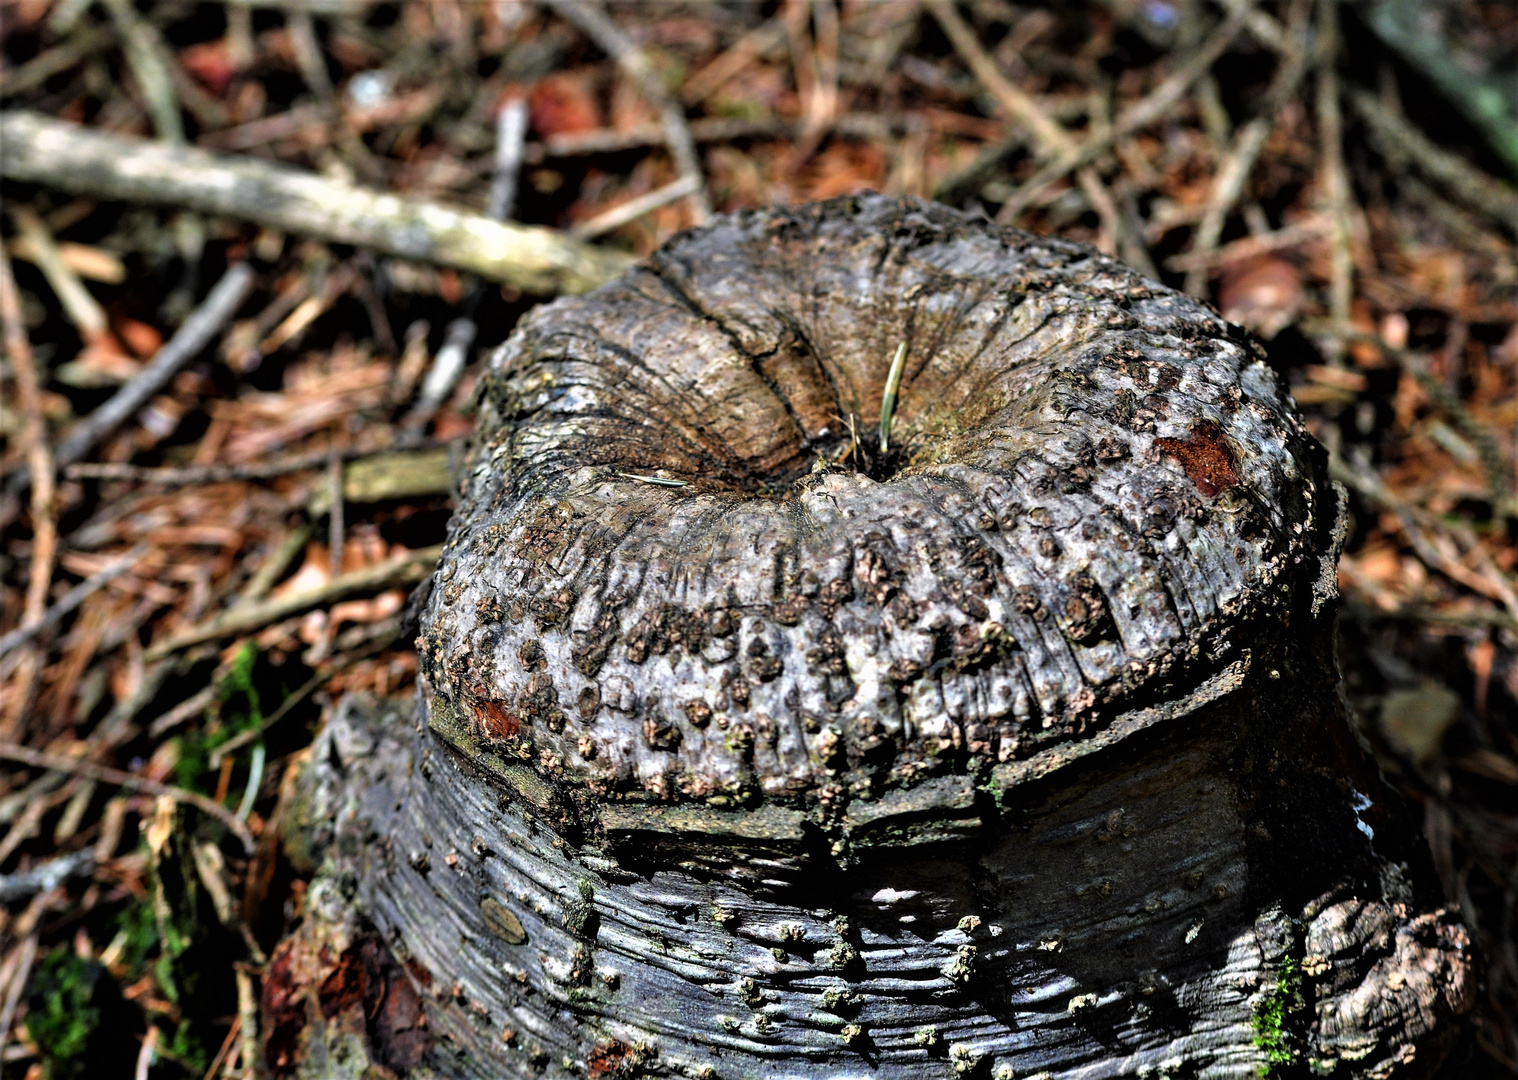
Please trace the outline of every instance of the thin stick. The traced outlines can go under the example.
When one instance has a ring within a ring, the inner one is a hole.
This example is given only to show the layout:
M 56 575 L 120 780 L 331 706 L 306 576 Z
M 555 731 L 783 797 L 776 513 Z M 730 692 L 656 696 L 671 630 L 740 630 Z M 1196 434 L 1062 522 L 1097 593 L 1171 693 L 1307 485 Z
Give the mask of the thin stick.
M 21 950 L 18 962 L 11 976 L 3 1007 L 0 1011 L 0 1060 L 9 1041 L 10 1031 L 38 951 L 39 934 L 34 930 L 28 933 L 18 948 Z
M 1315 216 L 1269 233 L 1245 237 L 1209 251 L 1193 251 L 1173 256 L 1165 261 L 1166 268 L 1177 271 L 1208 270 L 1256 257 L 1262 254 L 1295 247 L 1323 238 L 1330 225 L 1324 216 Z
M 1490 497 L 1499 516 L 1511 516 L 1514 511 L 1509 467 L 1491 432 L 1467 410 L 1460 398 L 1430 372 L 1421 357 L 1407 350 L 1391 346 L 1379 336 L 1340 325 L 1304 320 L 1301 324 L 1304 333 L 1325 336 L 1336 336 L 1346 342 L 1360 342 L 1373 345 L 1416 381 L 1423 392 L 1433 403 L 1474 446 L 1486 473 Z M 1518 604 L 1512 613 L 1518 618 Z
M 1346 90 L 1349 101 L 1369 127 L 1373 138 L 1386 156 L 1408 164 L 1441 186 L 1454 197 L 1518 234 L 1518 191 L 1481 171 L 1457 155 L 1439 147 L 1396 110 L 1368 91 L 1348 86 Z
M 134 1080 L 148 1080 L 149 1071 L 156 1059 L 156 1049 L 161 1030 L 155 1025 L 150 1025 L 141 1044 L 135 1065 Z
M 48 859 L 29 870 L 0 876 L 0 903 L 10 903 L 52 890 L 68 880 L 90 876 L 95 870 L 95 851 L 91 848 L 85 848 L 78 851 Z
M 60 252 L 51 232 L 40 217 L 24 206 L 11 205 L 9 211 L 32 259 L 43 274 L 69 319 L 79 331 L 84 343 L 91 344 L 103 338 L 109 331 L 109 321 L 104 309 L 84 285 L 76 271 L 67 265 Z
M 407 555 L 342 575 L 315 589 L 240 605 L 209 622 L 190 628 L 147 650 L 143 659 L 151 661 L 196 644 L 223 639 L 254 631 L 284 619 L 350 596 L 413 583 L 422 580 L 431 574 L 442 551 L 442 545 L 412 551 Z
M 0 244 L 0 316 L 6 350 L 17 389 L 17 403 L 24 422 L 20 440 L 26 448 L 27 470 L 36 480 L 32 487 L 30 505 L 33 533 L 28 583 L 22 626 L 32 627 L 44 619 L 56 556 L 58 535 L 55 514 L 55 463 L 47 441 L 41 401 L 41 382 L 24 325 L 19 296 L 9 259 Z
M 772 17 L 758 27 L 746 33 L 722 54 L 685 80 L 681 90 L 681 98 L 688 105 L 696 105 L 709 97 L 756 60 L 785 41 L 786 26 L 780 17 Z
M 416 403 L 402 421 L 402 429 L 418 433 L 433 417 L 446 401 L 457 385 L 466 368 L 470 349 L 478 333 L 477 323 L 471 318 L 463 317 L 451 321 L 446 329 L 444 342 L 438 351 L 424 380 Z
M 1292 6 L 1289 30 L 1275 76 L 1262 101 L 1257 114 L 1236 133 L 1232 145 L 1218 168 L 1205 212 L 1197 228 L 1192 247 L 1194 252 L 1204 255 L 1217 247 L 1229 214 L 1240 198 L 1267 139 L 1283 106 L 1294 96 L 1307 68 L 1308 0 L 1297 0 Z M 1205 270 L 1198 268 L 1188 272 L 1184 289 L 1192 295 L 1203 296 L 1208 282 Z
M 879 426 L 879 448 L 882 455 L 888 451 L 894 411 L 904 369 L 907 352 L 907 344 L 904 340 L 899 346 L 893 358 L 883 392 Z
M 257 726 L 238 733 L 216 747 L 208 756 L 208 768 L 218 768 L 222 758 L 261 738 L 288 715 L 315 690 L 341 672 L 392 645 L 400 636 L 399 620 L 393 629 L 354 651 L 343 654 L 325 665 L 297 689 L 286 695 L 280 706 Z
M 1160 120 L 1174 108 L 1198 78 L 1204 75 L 1232 43 L 1245 22 L 1252 5 L 1245 3 L 1230 15 L 1214 33 L 1166 79 L 1147 96 L 1122 111 L 1109 129 L 1085 140 L 1077 148 L 1042 167 L 1012 195 L 997 214 L 997 223 L 1009 224 L 1040 197 L 1047 187 L 1080 168 L 1095 161 L 1113 145 Z
M 0 636 L 0 657 L 3 657 L 38 633 L 51 629 L 76 609 L 90 596 L 112 580 L 133 566 L 146 551 L 147 547 L 137 547 L 73 587 L 38 619 Z
M 667 146 L 680 177 L 691 184 L 690 202 L 697 225 L 703 222 L 711 213 L 704 189 L 704 179 L 697 150 L 680 104 L 672 99 L 644 54 L 630 38 L 598 7 L 580 0 L 545 0 L 546 6 L 587 35 L 634 80 L 648 99 L 659 107 Z
M 802 117 L 799 135 L 783 166 L 786 172 L 794 171 L 810 158 L 832 126 L 837 114 L 838 92 L 838 16 L 832 0 L 795 0 L 784 6 L 782 20 L 789 44 L 798 95 L 802 103 Z M 809 21 L 812 33 L 807 34 Z
M 1424 564 L 1476 593 L 1502 604 L 1511 618 L 1518 620 L 1518 591 L 1511 580 L 1486 557 L 1483 574 L 1466 562 L 1478 549 L 1474 542 L 1467 546 L 1472 549 L 1462 554 L 1450 530 L 1424 509 L 1411 504 L 1391 491 L 1380 477 L 1363 461 L 1352 464 L 1336 454 L 1330 457 L 1330 472 L 1334 478 L 1365 497 L 1374 505 L 1391 513 L 1396 519 L 1413 550 Z
M 497 222 L 511 219 L 515 206 L 518 179 L 523 163 L 529 114 L 526 99 L 514 97 L 503 106 L 497 119 L 496 136 L 495 171 L 485 214 Z
M 1318 0 L 1317 36 L 1316 106 L 1323 196 L 1330 221 L 1330 281 L 1329 296 L 1330 318 L 1335 326 L 1348 326 L 1351 318 L 1354 264 L 1352 249 L 1351 194 L 1343 156 L 1343 133 L 1339 86 L 1336 67 L 1341 47 L 1338 22 L 1337 0 Z M 1335 366 L 1343 362 L 1343 347 L 1341 339 L 1336 336 L 1326 339 L 1328 364 Z
M 700 178 L 687 175 L 659 188 L 614 207 L 574 227 L 570 234 L 581 240 L 589 240 L 615 230 L 658 208 L 680 199 L 698 189 L 700 184 Z
M 220 1070 L 237 1041 L 241 1026 L 241 1016 L 234 1016 L 232 1024 L 221 1046 L 204 1075 L 203 1080 L 213 1080 Z M 247 10 L 233 7 L 232 12 Z
M 129 67 L 144 97 L 160 138 L 170 143 L 184 144 L 185 136 L 179 102 L 169 70 L 172 61 L 156 29 L 140 17 L 130 0 L 105 0 L 105 5 L 121 36 Z
M 10 70 L 0 74 L 0 97 L 19 95 L 40 86 L 56 75 L 71 69 L 96 52 L 109 45 L 116 35 L 108 28 L 91 26 L 71 35 L 68 39 Z
M 980 43 L 975 33 L 958 12 L 952 0 L 930 0 L 929 8 L 960 56 L 981 84 L 994 96 L 1005 111 L 1031 134 L 1042 158 L 1053 158 L 1077 152 L 1077 144 L 1073 137 L 1039 105 L 1035 99 L 1009 80 Z M 1154 273 L 1152 261 L 1138 238 L 1130 236 L 1114 198 L 1097 170 L 1089 165 L 1077 169 L 1077 180 L 1088 203 L 1097 213 L 1114 243 L 1114 253 L 1126 249 L 1142 271 Z
M 540 295 L 588 290 L 618 275 L 632 261 L 628 256 L 591 247 L 550 229 L 494 222 L 486 217 L 320 177 L 310 172 L 246 156 L 222 155 L 105 133 L 25 111 L 0 112 L 0 176 L 114 200 L 176 206 L 249 221 L 286 232 L 367 248 L 404 258 L 451 266 Z
M 981 45 L 974 31 L 959 14 L 952 0 L 928 0 L 928 8 L 961 58 L 975 77 L 997 100 L 1010 117 L 1030 133 L 1046 156 L 1072 152 L 1076 145 L 1069 133 L 1048 115 L 1032 97 L 1005 77 L 994 60 Z
M 302 79 L 319 100 L 322 112 L 338 144 L 347 160 L 373 179 L 383 177 L 383 169 L 379 167 L 340 107 L 317 36 L 311 12 L 303 8 L 294 8 L 285 13 L 286 24 Z
M 181 467 L 152 467 L 115 463 L 77 463 L 68 466 L 63 472 L 69 479 L 93 479 L 131 481 L 172 487 L 265 479 L 324 467 L 333 455 L 331 451 L 317 451 L 260 464 Z M 371 448 L 351 448 L 337 452 L 337 456 L 348 462 L 370 456 L 377 451 Z M 419 444 L 412 449 L 429 449 L 444 444 L 433 441 Z
M 231 266 L 206 298 L 148 364 L 75 428 L 59 447 L 58 460 L 65 465 L 78 461 L 119 425 L 135 414 L 166 386 L 179 369 L 201 352 L 220 329 L 235 313 L 252 289 L 255 279 L 252 268 L 246 262 Z
M 258 996 L 255 991 L 252 975 L 241 963 L 234 965 L 238 996 L 238 1016 L 240 1032 L 240 1054 L 242 1061 L 242 1073 L 244 1080 L 253 1080 L 258 1074 L 257 1064 L 259 1043 L 258 1036 Z
M 13 743 L 0 742 L 0 759 L 11 760 L 37 768 L 47 769 L 79 776 L 157 796 L 166 796 L 178 802 L 189 804 L 222 822 L 240 840 L 249 855 L 256 849 L 255 839 L 245 823 L 241 821 L 227 808 L 198 793 L 175 786 L 165 784 L 128 772 L 104 766 L 78 757 L 39 751 Z
M 1231 13 L 1240 13 L 1244 15 L 1247 27 L 1252 35 L 1258 39 L 1260 43 L 1276 51 L 1281 51 L 1285 46 L 1287 33 L 1278 21 L 1271 15 L 1253 6 L 1252 0 L 1219 0 L 1220 4 Z
M 148 736 L 156 740 L 186 721 L 210 708 L 219 698 L 219 687 L 212 685 L 204 688 L 153 720 L 148 727 Z M 220 762 L 212 763 L 213 768 Z

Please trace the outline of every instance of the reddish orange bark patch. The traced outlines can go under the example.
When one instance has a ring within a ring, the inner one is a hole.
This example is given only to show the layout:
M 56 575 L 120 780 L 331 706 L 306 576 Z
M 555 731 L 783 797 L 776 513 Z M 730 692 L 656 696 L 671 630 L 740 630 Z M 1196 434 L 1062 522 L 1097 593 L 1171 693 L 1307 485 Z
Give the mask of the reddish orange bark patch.
M 588 1056 L 587 1062 L 589 1075 L 593 1077 L 619 1077 L 629 1075 L 634 1064 L 630 1047 L 615 1040 L 609 1040 L 598 1044 L 593 1048 Z
M 1210 497 L 1222 490 L 1240 484 L 1241 479 L 1236 470 L 1235 456 L 1218 425 L 1210 421 L 1202 421 L 1193 426 L 1187 439 L 1163 438 L 1156 440 L 1156 446 L 1164 453 L 1180 462 L 1188 478 L 1192 480 L 1203 495 Z
M 369 989 L 369 977 L 362 962 L 354 950 L 350 949 L 342 954 L 337 965 L 320 986 L 317 999 L 324 1017 L 330 1019 L 338 1013 L 363 1000 Z
M 497 701 L 483 701 L 476 706 L 476 716 L 487 734 L 497 739 L 508 740 L 517 737 L 521 728 L 520 718 L 508 711 L 503 704 Z
M 306 1016 L 300 1000 L 300 987 L 293 970 L 294 939 L 286 939 L 274 954 L 262 987 L 262 1025 L 268 1033 L 265 1044 L 265 1061 L 276 1077 L 293 1071 L 299 1059 L 301 1033 L 306 1025 Z

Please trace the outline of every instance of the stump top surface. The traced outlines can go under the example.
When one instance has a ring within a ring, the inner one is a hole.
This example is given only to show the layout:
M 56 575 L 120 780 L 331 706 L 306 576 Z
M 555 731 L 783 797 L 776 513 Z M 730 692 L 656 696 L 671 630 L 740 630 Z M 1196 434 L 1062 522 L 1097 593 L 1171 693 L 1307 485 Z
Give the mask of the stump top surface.
M 1322 523 L 1327 484 L 1294 408 L 1242 333 L 1205 306 L 1083 246 L 1002 228 L 934 204 L 868 194 L 792 209 L 735 213 L 683 234 L 611 285 L 534 310 L 490 362 L 474 463 L 423 622 L 423 671 L 471 745 L 600 792 L 739 804 L 757 797 L 830 800 L 1000 763 L 1007 768 L 1112 742 L 1120 717 L 1153 714 L 1246 663 L 1252 642 L 1277 631 L 1288 593 L 1317 578 L 1332 543 Z M 903 343 L 906 355 L 886 451 L 878 431 L 889 368 Z

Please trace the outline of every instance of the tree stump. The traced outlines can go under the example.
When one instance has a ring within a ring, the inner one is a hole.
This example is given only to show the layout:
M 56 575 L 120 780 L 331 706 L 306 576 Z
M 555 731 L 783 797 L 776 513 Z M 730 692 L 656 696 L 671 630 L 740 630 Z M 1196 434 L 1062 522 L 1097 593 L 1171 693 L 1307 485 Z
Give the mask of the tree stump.
M 1206 307 L 1082 246 L 1000 228 L 937 205 L 870 195 L 723 217 L 684 235 L 609 286 L 535 310 L 490 362 L 473 461 L 417 638 L 424 678 L 418 710 L 348 701 L 317 741 L 290 811 L 296 855 L 317 867 L 303 927 L 277 952 L 262 1003 L 266 1061 L 273 1074 L 490 1076 L 1060 1077 L 1429 1076 L 1447 1053 L 1475 989 L 1466 930 L 1429 894 L 1423 856 L 1349 729 L 1332 648 L 1343 496 L 1257 345 Z

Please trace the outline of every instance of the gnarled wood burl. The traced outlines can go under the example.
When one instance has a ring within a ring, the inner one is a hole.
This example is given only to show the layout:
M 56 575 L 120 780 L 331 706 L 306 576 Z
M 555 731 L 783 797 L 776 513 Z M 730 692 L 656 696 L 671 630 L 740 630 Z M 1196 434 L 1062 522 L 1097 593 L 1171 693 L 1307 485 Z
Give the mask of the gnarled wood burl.
M 933 1077 L 1428 1076 L 1442 1061 L 1474 992 L 1466 931 L 1425 893 L 1421 861 L 1347 727 L 1331 645 L 1342 499 L 1326 478 L 1323 457 L 1250 341 L 1208 309 L 1082 246 L 1006 230 L 921 201 L 859 196 L 791 210 L 738 213 L 683 235 L 614 284 L 534 311 L 490 363 L 472 468 L 418 637 L 425 687 L 418 717 L 350 701 L 319 740 L 302 781 L 296 846 L 320 866 L 302 930 L 280 950 L 265 990 L 263 1029 L 271 1069 L 357 1076 L 370 1065 L 448 1076 Z M 906 363 L 885 449 L 878 429 L 887 371 L 903 342 Z

